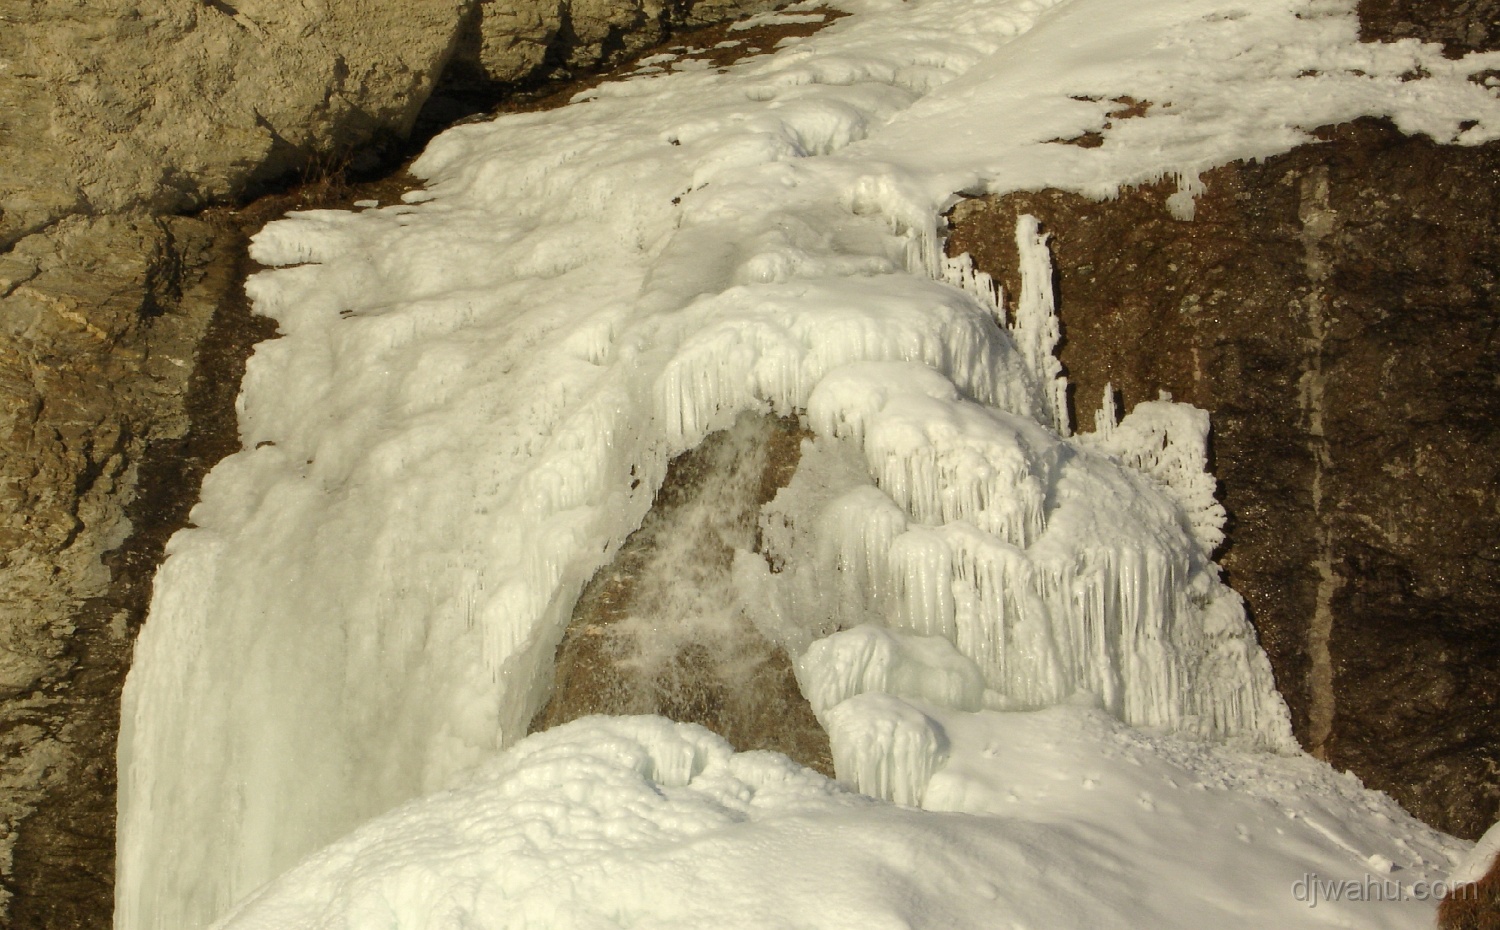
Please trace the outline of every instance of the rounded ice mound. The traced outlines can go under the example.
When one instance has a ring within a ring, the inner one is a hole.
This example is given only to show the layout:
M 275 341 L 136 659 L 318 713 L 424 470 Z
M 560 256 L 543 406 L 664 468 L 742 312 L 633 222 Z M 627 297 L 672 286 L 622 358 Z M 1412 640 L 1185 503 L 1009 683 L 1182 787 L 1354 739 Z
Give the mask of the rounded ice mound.
M 697 848 L 729 854 L 728 833 L 782 818 L 877 806 L 879 802 L 855 794 L 776 753 L 736 753 L 729 743 L 705 728 L 654 717 L 588 717 L 528 738 L 479 770 L 461 787 L 416 800 L 373 821 L 312 856 L 244 902 L 215 926 L 222 928 L 404 927 L 615 926 L 606 920 L 620 911 L 646 912 L 653 906 L 646 861 L 677 862 L 660 875 L 662 882 L 693 881 L 692 855 L 682 859 L 675 851 Z
M 815 713 L 822 714 L 854 696 L 868 692 L 882 692 L 896 696 L 919 699 L 963 711 L 977 711 L 983 707 L 985 683 L 981 670 L 944 638 L 911 635 L 866 624 L 819 639 L 797 660 L 798 680 Z

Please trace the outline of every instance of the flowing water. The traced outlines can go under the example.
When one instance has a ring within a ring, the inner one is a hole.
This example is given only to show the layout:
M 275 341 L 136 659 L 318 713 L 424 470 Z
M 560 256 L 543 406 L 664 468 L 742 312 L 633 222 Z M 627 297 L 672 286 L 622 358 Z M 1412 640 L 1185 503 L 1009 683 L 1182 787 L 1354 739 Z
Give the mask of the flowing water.
M 746 413 L 729 428 L 709 435 L 699 447 L 675 459 L 644 523 L 584 588 L 558 651 L 552 698 L 533 721 L 532 730 L 543 730 L 589 714 L 658 714 L 678 721 L 698 723 L 726 737 L 738 750 L 771 749 L 832 775 L 829 741 L 800 691 L 785 647 L 763 634 L 750 615 L 755 609 L 737 594 L 732 577 L 736 553 L 761 555 L 760 511 L 790 479 L 797 466 L 803 440 L 811 438 L 794 419 Z

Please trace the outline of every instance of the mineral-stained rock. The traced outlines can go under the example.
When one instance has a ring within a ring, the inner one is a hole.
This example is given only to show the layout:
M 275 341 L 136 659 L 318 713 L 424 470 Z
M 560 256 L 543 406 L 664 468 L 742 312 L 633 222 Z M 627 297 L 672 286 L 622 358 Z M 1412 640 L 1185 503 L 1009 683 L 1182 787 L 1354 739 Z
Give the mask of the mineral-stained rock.
M 954 213 L 950 252 L 969 251 L 1015 293 L 1012 229 L 1018 212 L 1035 213 L 1053 235 L 1064 335 L 1062 357 L 1074 386 L 1075 423 L 1088 430 L 1106 383 L 1113 383 L 1127 408 L 1162 391 L 1212 411 L 1216 473 L 1233 524 L 1221 558 L 1231 584 L 1245 596 L 1305 746 L 1395 797 L 1427 822 L 1460 835 L 1475 837 L 1495 820 L 1500 799 L 1500 324 L 1500 144 L 1466 149 L 1403 136 L 1384 122 L 1363 121 L 1330 131 L 1330 139 L 1257 164 L 1235 164 L 1208 172 L 1193 222 L 1175 221 L 1164 206 L 1175 184 L 1129 190 L 1106 204 L 1055 191 L 965 202 Z

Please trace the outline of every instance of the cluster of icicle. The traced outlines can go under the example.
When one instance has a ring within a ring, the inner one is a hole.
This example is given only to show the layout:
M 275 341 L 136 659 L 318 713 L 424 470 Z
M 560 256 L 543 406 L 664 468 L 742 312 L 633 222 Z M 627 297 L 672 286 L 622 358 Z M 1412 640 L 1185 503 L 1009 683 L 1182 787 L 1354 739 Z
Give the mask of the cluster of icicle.
M 896 362 L 847 365 L 819 380 L 806 402 L 806 419 L 820 438 L 858 447 L 871 480 L 799 514 L 794 503 L 773 517 L 777 525 L 804 523 L 801 533 L 766 533 L 773 560 L 787 567 L 761 579 L 761 593 L 782 626 L 822 622 L 813 634 L 844 630 L 811 643 L 798 663 L 801 684 L 830 734 L 840 776 L 864 791 L 914 805 L 944 752 L 940 728 L 891 694 L 961 710 L 1023 710 L 1086 700 L 1131 724 L 1289 748 L 1287 715 L 1236 594 L 1222 583 L 1212 558 L 1225 518 L 1206 467 L 1207 413 L 1166 399 L 1142 404 L 1117 421 L 1110 394 L 1096 433 L 1066 438 L 1065 384 L 1054 352 L 1059 335 L 1046 242 L 1034 218 L 1023 215 L 1015 231 L 1022 260 L 1023 296 L 1007 332 L 1027 370 L 1026 416 L 975 402 L 930 367 Z M 1008 325 L 1002 293 L 963 256 L 940 266 L 947 282 L 990 303 L 997 323 Z

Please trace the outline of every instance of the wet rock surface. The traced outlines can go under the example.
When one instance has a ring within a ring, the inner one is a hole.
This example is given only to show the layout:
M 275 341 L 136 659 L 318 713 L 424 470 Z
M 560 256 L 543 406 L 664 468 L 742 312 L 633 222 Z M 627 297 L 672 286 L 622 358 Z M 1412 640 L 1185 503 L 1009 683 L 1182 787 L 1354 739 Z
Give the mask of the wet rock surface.
M 1364 121 L 1327 130 L 1327 140 L 1257 164 L 1234 164 L 1206 173 L 1194 221 L 1175 221 L 1165 207 L 1174 182 L 1127 191 L 1105 204 L 1053 191 L 963 202 L 953 211 L 950 253 L 968 251 L 1015 294 L 1014 216 L 1029 211 L 1051 232 L 1075 424 L 1089 430 L 1106 383 L 1114 385 L 1126 409 L 1163 391 L 1212 412 L 1214 466 L 1232 523 L 1221 559 L 1231 584 L 1245 596 L 1305 747 L 1393 795 L 1422 819 L 1458 835 L 1476 837 L 1496 819 L 1500 787 L 1500 335 L 1496 288 L 1500 281 L 1500 144 L 1461 149 L 1403 136 L 1384 122 Z
M 775 750 L 832 777 L 833 769 L 829 740 L 800 689 L 786 651 L 765 637 L 734 596 L 731 575 L 736 551 L 758 552 L 760 510 L 793 477 L 806 434 L 793 419 L 746 414 L 730 429 L 711 434 L 699 447 L 675 459 L 644 523 L 585 587 L 558 649 L 552 697 L 533 722 L 533 733 L 591 714 L 659 714 L 680 722 L 698 723 L 720 734 L 739 750 Z

